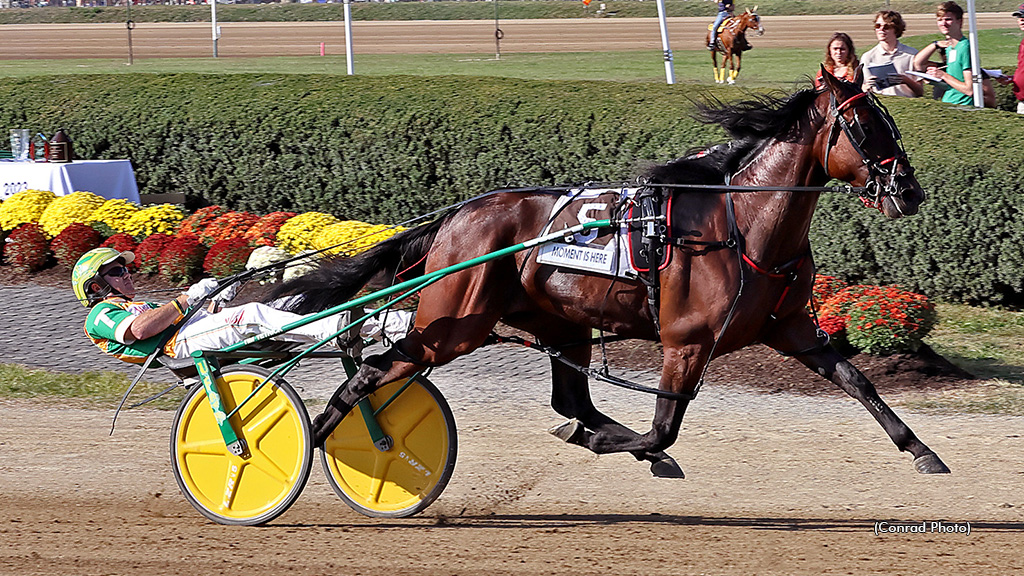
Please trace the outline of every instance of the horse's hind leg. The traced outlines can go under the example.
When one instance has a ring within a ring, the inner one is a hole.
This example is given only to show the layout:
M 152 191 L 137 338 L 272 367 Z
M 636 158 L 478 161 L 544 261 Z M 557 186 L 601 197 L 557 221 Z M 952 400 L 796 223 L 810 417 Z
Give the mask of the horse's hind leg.
M 927 474 L 950 473 L 949 469 L 933 451 L 923 443 L 878 395 L 872 383 L 830 345 L 822 349 L 794 356 L 804 365 L 837 385 L 852 397 L 858 400 L 880 424 L 900 451 L 908 451 L 915 457 L 914 464 L 918 472 Z M 779 351 L 809 350 L 815 346 L 814 326 L 806 315 L 801 313 L 802 317 L 790 323 L 783 323 L 763 342 Z M 781 327 L 788 325 L 799 326 L 787 331 Z
M 490 333 L 502 314 L 502 308 L 490 305 L 479 295 L 492 293 L 505 282 L 500 274 L 494 274 L 493 269 L 485 265 L 471 272 L 467 271 L 450 277 L 422 291 L 414 329 L 385 353 L 367 358 L 356 374 L 336 391 L 322 414 L 315 418 L 313 423 L 314 445 L 319 446 L 361 398 L 387 383 L 410 376 L 423 367 L 444 364 L 479 347 Z M 463 294 L 463 298 L 452 298 L 450 294 Z
M 566 442 L 586 447 L 595 433 L 611 434 L 620 437 L 640 438 L 639 434 L 597 410 L 592 401 L 586 376 L 556 358 L 552 358 L 552 407 L 560 414 L 571 420 L 550 430 L 552 434 Z M 579 325 L 564 324 L 557 328 L 551 322 L 546 322 L 544 343 L 558 349 L 566 359 L 582 366 L 589 365 L 591 358 L 590 329 Z M 652 474 L 659 477 L 684 477 L 683 472 L 674 459 L 664 452 L 634 451 L 633 456 L 640 460 L 650 461 Z M 563 348 L 559 343 L 567 344 Z

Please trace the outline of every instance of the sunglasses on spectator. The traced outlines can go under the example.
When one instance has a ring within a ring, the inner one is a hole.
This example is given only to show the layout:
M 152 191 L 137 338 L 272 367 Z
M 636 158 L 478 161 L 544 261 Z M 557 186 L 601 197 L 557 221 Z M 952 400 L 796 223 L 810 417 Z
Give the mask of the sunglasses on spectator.
M 892 29 L 895 27 L 891 24 L 887 24 L 875 23 L 874 27 L 876 30 L 879 29 Z
M 117 266 L 110 269 L 102 275 L 104 276 L 115 277 L 123 277 L 127 275 L 130 271 L 124 266 Z

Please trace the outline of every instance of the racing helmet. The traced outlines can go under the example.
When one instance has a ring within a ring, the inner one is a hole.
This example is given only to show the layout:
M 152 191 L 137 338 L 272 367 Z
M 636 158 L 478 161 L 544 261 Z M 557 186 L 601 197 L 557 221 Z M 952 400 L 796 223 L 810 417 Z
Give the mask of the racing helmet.
M 107 246 L 90 250 L 81 256 L 75 265 L 72 272 L 72 282 L 74 293 L 83 306 L 90 308 L 110 293 L 110 285 L 99 275 L 99 269 L 106 265 L 118 259 L 124 260 L 125 264 L 133 262 L 135 258 L 134 254 L 129 251 L 121 252 Z M 94 282 L 98 283 L 102 288 L 98 291 L 89 290 L 89 285 Z

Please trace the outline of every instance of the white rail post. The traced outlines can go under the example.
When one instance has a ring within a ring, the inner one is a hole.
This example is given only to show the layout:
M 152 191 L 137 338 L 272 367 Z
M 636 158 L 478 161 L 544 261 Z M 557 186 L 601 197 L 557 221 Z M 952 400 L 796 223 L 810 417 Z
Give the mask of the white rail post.
M 351 17 L 351 0 L 344 0 L 345 40 L 346 50 L 347 75 L 354 75 L 354 64 Z
M 671 52 L 668 35 L 664 0 L 657 0 L 657 4 L 664 59 L 665 63 L 666 81 L 670 85 L 675 83 L 672 50 Z

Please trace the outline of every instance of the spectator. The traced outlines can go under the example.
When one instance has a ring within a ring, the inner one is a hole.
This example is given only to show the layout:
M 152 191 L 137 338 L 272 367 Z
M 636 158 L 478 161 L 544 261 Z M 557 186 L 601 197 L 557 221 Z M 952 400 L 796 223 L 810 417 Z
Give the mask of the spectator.
M 864 78 L 863 91 L 875 91 L 880 94 L 909 97 L 919 97 L 923 95 L 923 82 L 905 72 L 913 69 L 913 60 L 918 51 L 898 41 L 906 29 L 906 25 L 899 12 L 888 10 L 881 10 L 875 14 L 874 27 L 878 44 L 863 55 L 861 61 L 864 68 Z M 891 65 L 896 72 L 884 78 L 876 77 L 872 72 L 872 68 Z
M 922 70 L 949 85 L 941 97 L 941 101 L 963 105 L 973 105 L 973 83 L 969 39 L 964 37 L 962 32 L 963 10 L 956 2 L 949 0 L 939 4 L 936 14 L 938 31 L 943 35 L 943 39 L 934 41 L 921 50 L 914 58 L 914 66 L 916 70 Z M 929 60 L 932 56 L 945 50 L 947 63 L 944 70 L 939 62 Z
M 725 20 L 725 19 L 733 16 L 734 6 L 733 0 L 718 0 L 718 12 L 716 18 L 712 27 L 708 47 L 709 50 L 715 50 L 717 41 L 717 37 L 719 28 Z
M 825 58 L 823 64 L 825 69 L 838 78 L 851 82 L 857 83 L 857 72 L 860 64 L 856 56 L 853 42 L 849 35 L 841 32 L 836 32 L 830 38 L 826 46 Z M 815 87 L 820 86 L 822 81 L 822 75 L 820 69 L 815 80 Z
M 999 80 L 1002 85 L 1013 85 L 1014 96 L 1017 100 L 1017 106 L 1016 110 L 1018 114 L 1024 114 L 1024 40 L 1019 44 L 1017 64 L 1015 71 L 1012 78 L 1002 77 Z M 1016 11 L 1012 13 L 1013 17 L 1017 18 L 1018 27 L 1024 31 L 1024 4 L 1021 4 Z

